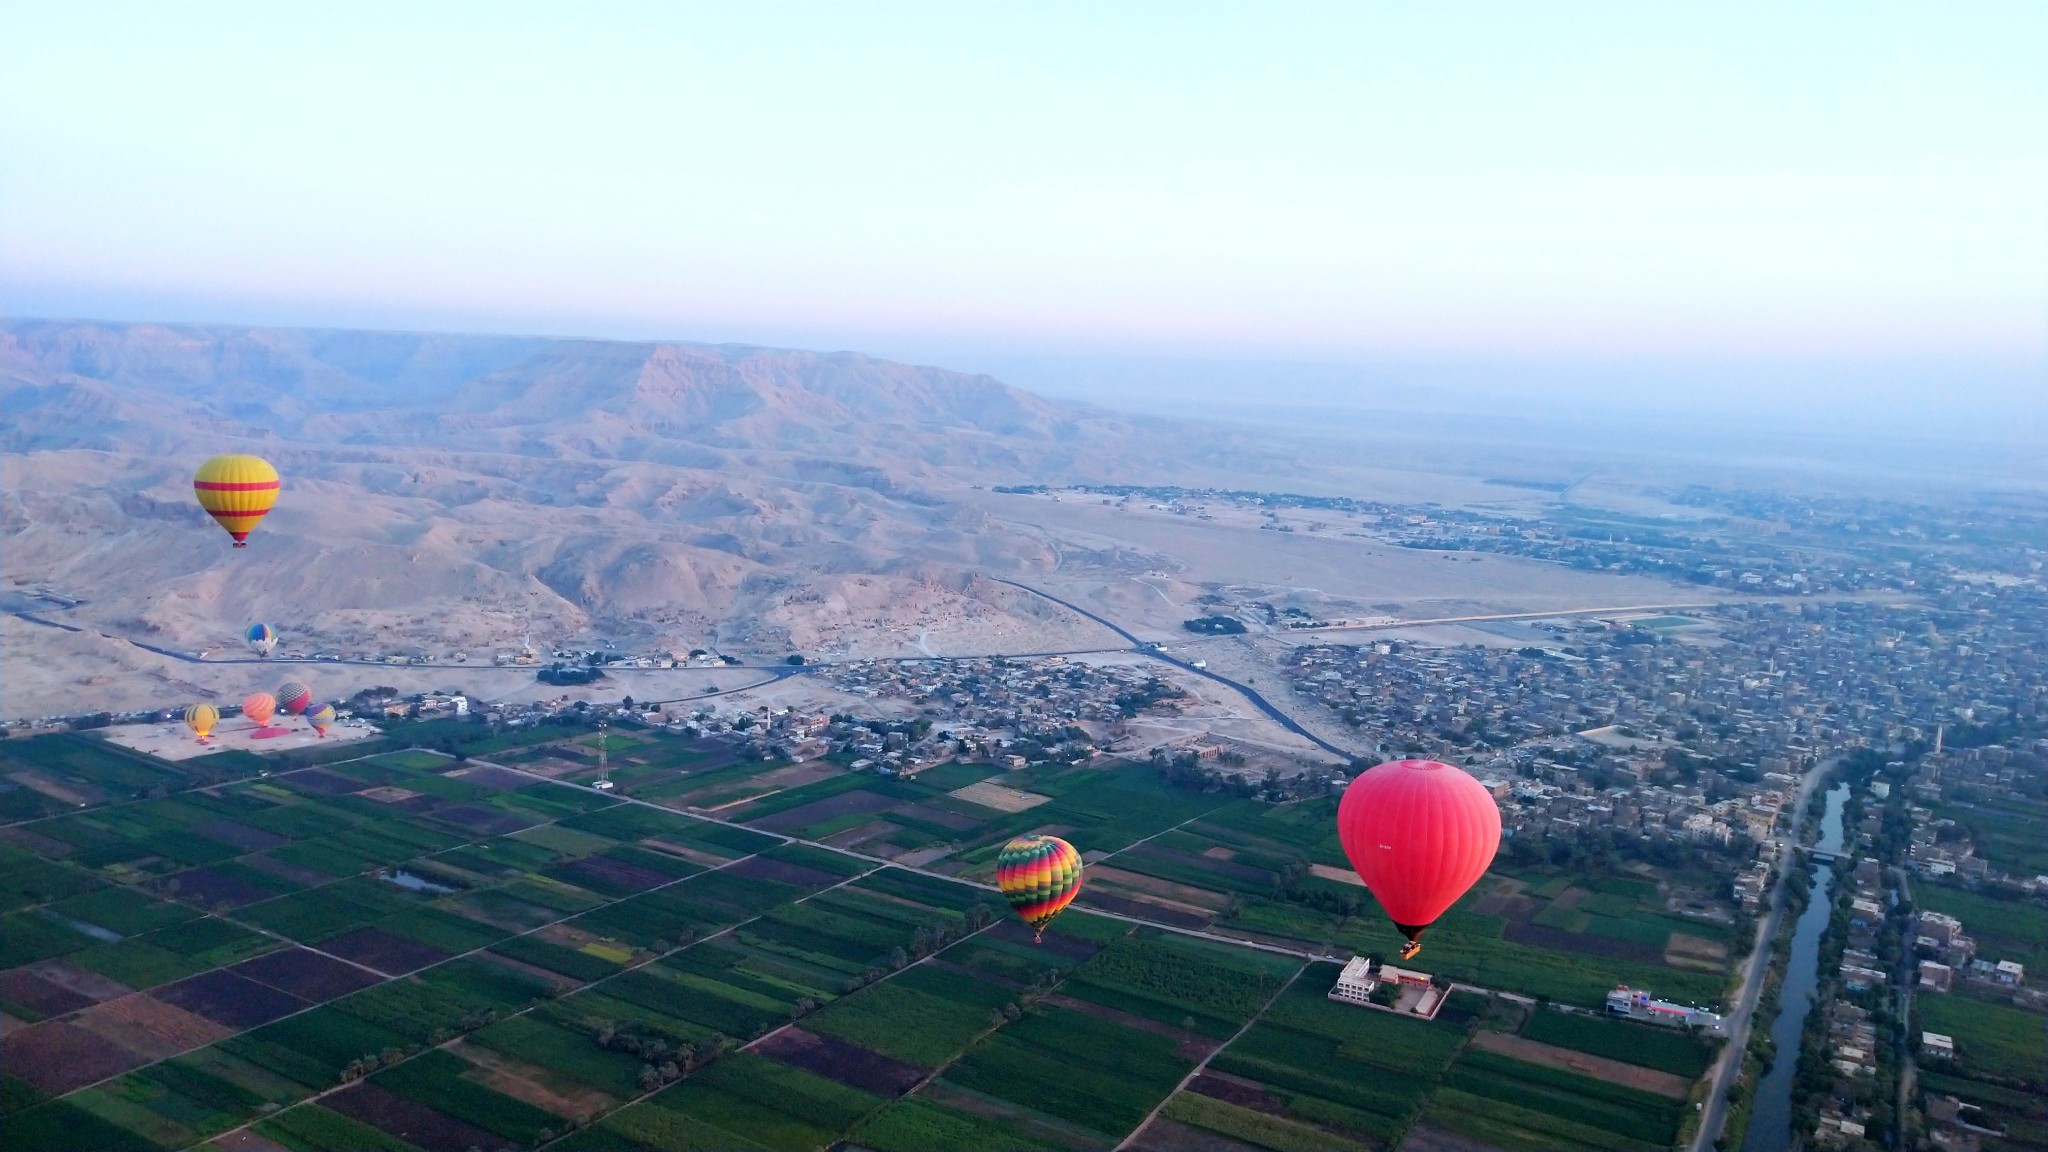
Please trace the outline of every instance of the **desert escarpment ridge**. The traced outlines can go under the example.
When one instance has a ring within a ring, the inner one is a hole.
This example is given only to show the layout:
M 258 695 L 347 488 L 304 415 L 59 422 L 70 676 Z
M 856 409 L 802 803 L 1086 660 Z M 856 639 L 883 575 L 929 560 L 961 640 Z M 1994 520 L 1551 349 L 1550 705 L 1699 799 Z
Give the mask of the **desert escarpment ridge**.
M 1062 562 L 1047 539 L 951 498 L 971 484 L 1161 479 L 1257 453 L 1224 433 L 1053 402 L 984 377 L 860 356 L 721 345 L 30 320 L 0 321 L 0 469 L 7 586 L 49 588 L 84 601 L 73 618 L 167 646 L 197 648 L 233 635 L 251 619 L 274 620 L 305 648 L 435 651 L 613 637 L 752 653 L 915 654 L 919 635 L 936 628 L 966 647 L 997 648 L 1091 630 L 982 575 L 1029 575 Z M 189 499 L 192 466 L 217 451 L 259 452 L 286 476 L 278 507 L 238 555 Z

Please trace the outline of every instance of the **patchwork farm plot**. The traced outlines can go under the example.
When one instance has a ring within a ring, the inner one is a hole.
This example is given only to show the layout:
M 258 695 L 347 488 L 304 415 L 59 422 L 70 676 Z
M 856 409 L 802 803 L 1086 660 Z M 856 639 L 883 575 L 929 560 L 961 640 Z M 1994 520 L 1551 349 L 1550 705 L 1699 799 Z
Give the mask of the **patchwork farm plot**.
M 1429 932 L 1425 954 L 1429 971 L 1481 986 L 1597 1008 L 1616 983 L 1651 988 L 1670 998 L 1705 1003 L 1719 1000 L 1729 979 L 1737 943 L 1731 921 L 1671 912 L 1666 891 L 1712 884 L 1703 877 L 1670 875 L 1654 871 L 1601 874 L 1490 873 Z M 1246 800 L 1217 806 L 1140 843 L 1092 860 L 1083 903 L 1111 912 L 1305 952 L 1344 951 L 1385 956 L 1402 943 L 1350 870 L 1334 834 L 1334 799 L 1273 806 Z
M 0 742 L 0 821 L 15 822 L 185 790 L 252 776 L 275 766 L 270 760 L 237 750 L 176 762 L 166 761 L 134 752 L 87 733 L 46 735 Z M 353 756 L 374 750 L 364 745 L 356 745 Z
M 1467 1044 L 1479 997 L 1462 995 L 1431 1025 L 1324 1000 L 1332 972 L 1300 955 L 1369 935 L 1367 920 L 1280 897 L 1331 851 L 1326 820 L 1312 805 L 1263 806 L 1169 788 L 1140 766 L 1012 772 L 955 764 L 900 782 L 818 765 L 802 780 L 780 765 L 739 765 L 665 737 L 622 745 L 657 804 L 570 787 L 531 770 L 561 738 L 556 733 L 514 767 L 406 750 L 299 767 L 266 759 L 254 773 L 131 793 L 0 827 L 0 1014 L 0 1147 L 464 1150 L 539 1146 L 623 1152 L 742 1148 L 1109 1148 L 1135 1133 L 1143 1146 L 1182 1146 L 1387 1147 L 1450 1090 L 1493 1101 L 1493 1123 L 1533 1147 L 1561 1132 L 1530 1119 L 1553 1075 L 1588 1075 L 1550 1056 L 1570 1049 L 1600 1073 L 1615 1039 L 1528 1028 L 1516 1053 Z M 997 846 L 1023 830 L 1057 830 L 1096 860 L 1090 897 L 1121 920 L 1072 909 L 1036 944 L 983 883 Z M 676 803 L 701 788 L 779 778 L 710 818 Z M 1682 1055 L 1664 1054 L 1642 1076 L 1684 1077 Z M 1182 924 L 1238 933 L 1246 945 L 1170 931 Z M 931 852 L 954 875 L 899 865 Z

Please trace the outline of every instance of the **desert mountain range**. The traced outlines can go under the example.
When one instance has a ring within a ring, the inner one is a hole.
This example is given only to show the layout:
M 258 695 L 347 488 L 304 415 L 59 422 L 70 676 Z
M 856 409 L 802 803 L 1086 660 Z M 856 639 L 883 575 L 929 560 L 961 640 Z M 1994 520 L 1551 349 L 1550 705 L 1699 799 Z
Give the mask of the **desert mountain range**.
M 753 654 L 898 651 L 924 627 L 1021 634 L 1075 623 L 981 574 L 1026 576 L 1057 563 L 1046 541 L 951 498 L 973 483 L 1176 478 L 1259 451 L 1218 432 L 1051 402 L 988 378 L 858 356 L 730 346 L 32 320 L 0 324 L 0 452 L 4 452 L 5 577 L 10 589 L 45 588 L 87 601 L 75 611 L 116 632 L 183 649 L 234 635 L 251 619 L 276 620 L 309 648 L 443 651 L 518 641 L 653 640 Z M 238 553 L 191 502 L 190 472 L 205 456 L 235 450 L 266 455 L 286 477 L 278 507 Z

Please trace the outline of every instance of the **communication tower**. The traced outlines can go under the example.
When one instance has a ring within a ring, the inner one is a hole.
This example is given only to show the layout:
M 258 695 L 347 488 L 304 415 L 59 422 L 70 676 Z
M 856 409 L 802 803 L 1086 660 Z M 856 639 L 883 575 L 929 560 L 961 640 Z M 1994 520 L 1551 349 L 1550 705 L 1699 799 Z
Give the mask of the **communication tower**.
M 616 786 L 609 778 L 607 741 L 608 720 L 600 719 L 598 723 L 598 751 L 600 775 L 593 785 L 596 789 L 610 791 Z

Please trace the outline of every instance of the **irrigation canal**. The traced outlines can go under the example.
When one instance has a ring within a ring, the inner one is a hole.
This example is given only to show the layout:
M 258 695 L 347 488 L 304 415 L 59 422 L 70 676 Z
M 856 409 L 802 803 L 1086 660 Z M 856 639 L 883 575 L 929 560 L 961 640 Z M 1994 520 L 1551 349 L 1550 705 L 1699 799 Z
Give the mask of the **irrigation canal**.
M 1844 848 L 1843 809 L 1850 792 L 1847 785 L 1839 785 L 1827 792 L 1820 839 L 1806 865 L 1810 869 L 1811 887 L 1807 905 L 1797 921 L 1777 1015 L 1769 1031 L 1776 1052 L 1770 1070 L 1759 1083 L 1742 1152 L 1786 1152 L 1794 1143 L 1791 1127 L 1791 1101 L 1805 1020 L 1814 1006 L 1820 943 L 1831 915 L 1832 857 Z

